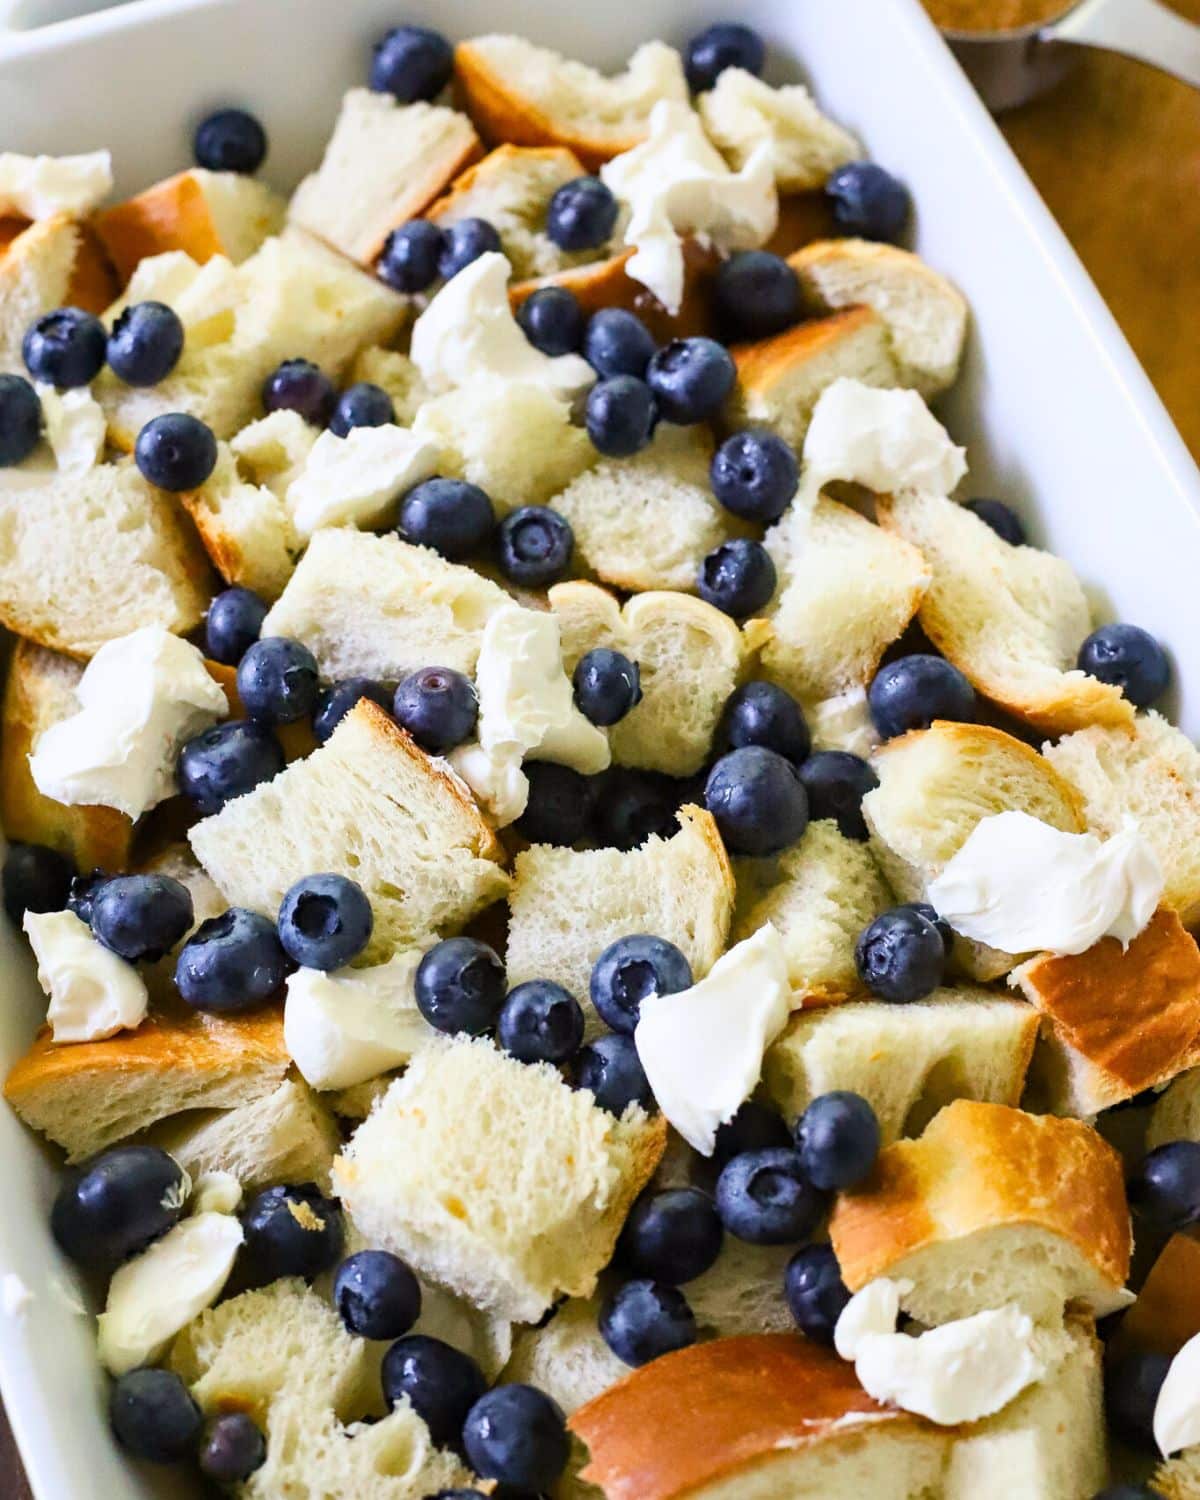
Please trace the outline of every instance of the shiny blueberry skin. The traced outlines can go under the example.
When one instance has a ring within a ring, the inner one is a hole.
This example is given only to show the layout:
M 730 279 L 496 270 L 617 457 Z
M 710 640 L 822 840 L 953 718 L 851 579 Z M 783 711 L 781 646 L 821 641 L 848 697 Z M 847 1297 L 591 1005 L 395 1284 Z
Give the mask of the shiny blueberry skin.
M 400 226 L 389 234 L 375 267 L 376 273 L 385 283 L 401 293 L 412 294 L 427 290 L 437 278 L 439 260 L 445 248 L 445 234 L 441 227 L 426 219 L 414 219 Z
M 1149 1152 L 1129 1183 L 1129 1202 L 1141 1219 L 1152 1228 L 1167 1231 L 1182 1230 L 1200 1221 L 1200 1143 L 1189 1140 L 1175 1140 L 1162 1145 Z
M 706 602 L 737 620 L 746 619 L 764 607 L 775 592 L 777 576 L 773 561 L 761 542 L 745 538 L 734 538 L 719 545 L 704 558 L 698 576 L 698 593 Z
M 610 1349 L 626 1364 L 637 1367 L 668 1353 L 690 1346 L 697 1338 L 696 1320 L 684 1294 L 677 1287 L 645 1279 L 629 1281 L 605 1300 L 599 1316 L 599 1331 Z
M 736 252 L 719 266 L 714 282 L 714 305 L 720 329 L 729 343 L 767 338 L 793 325 L 800 319 L 802 310 L 799 277 L 784 258 L 763 250 Z
M 343 438 L 356 427 L 378 427 L 395 423 L 395 411 L 391 397 L 379 386 L 370 382 L 360 382 L 349 386 L 337 399 L 327 427 L 336 435 Z
M 730 1120 L 719 1126 L 716 1135 L 712 1161 L 718 1169 L 722 1168 L 734 1157 L 748 1151 L 770 1148 L 791 1148 L 792 1135 L 783 1119 L 772 1109 L 754 1100 L 746 1100 Z
M 859 1094 L 844 1090 L 827 1093 L 812 1100 L 797 1121 L 795 1128 L 795 1147 L 809 1181 L 820 1190 L 847 1191 L 865 1180 L 874 1168 L 881 1142 L 878 1120 L 870 1103 Z
M 808 1180 L 797 1152 L 787 1149 L 769 1148 L 744 1153 L 734 1158 L 724 1167 L 717 1182 L 716 1197 L 717 1209 L 726 1230 L 738 1238 L 760 1245 L 795 1243 L 808 1238 L 820 1222 L 827 1205 L 826 1197 Z
M 632 375 L 616 375 L 598 381 L 588 392 L 585 403 L 585 427 L 594 447 L 607 457 L 628 457 L 642 450 L 649 444 L 658 420 L 658 408 L 648 385 Z
M 647 368 L 646 378 L 663 419 L 678 424 L 692 424 L 700 422 L 716 413 L 732 390 L 736 375 L 733 361 L 727 350 L 713 339 L 695 337 L 673 340 L 654 354 Z
M 355 1253 L 342 1262 L 335 1275 L 332 1291 L 333 1304 L 350 1334 L 373 1340 L 393 1340 L 405 1335 L 420 1316 L 422 1300 L 420 1283 L 408 1264 L 387 1251 L 368 1249 Z
M 632 1037 L 613 1033 L 599 1038 L 581 1049 L 575 1063 L 575 1083 L 577 1088 L 590 1090 L 597 1104 L 619 1118 L 630 1104 L 636 1103 L 648 1110 L 654 1109 L 655 1101 Z
M 931 904 L 927 902 L 916 901 L 901 904 L 900 909 L 913 910 L 923 916 L 935 926 L 942 940 L 945 953 L 949 956 L 953 948 L 955 937 L 954 931 L 948 922 L 941 918 Z
M 255 1008 L 277 995 L 291 968 L 274 925 L 267 917 L 236 906 L 202 923 L 180 952 L 175 971 L 176 986 L 183 999 L 196 1010 L 218 1014 L 235 1013 Z
M 193 900 L 188 888 L 173 878 L 159 874 L 118 875 L 106 881 L 92 900 L 91 925 L 95 936 L 104 946 L 130 962 L 159 959 L 182 940 L 193 924 Z
M 528 588 L 544 588 L 560 580 L 567 573 L 574 547 L 574 535 L 570 524 L 560 513 L 545 506 L 525 506 L 511 512 L 497 527 L 496 546 L 500 570 L 511 583 Z
M 9 846 L 4 859 L 2 878 L 3 902 L 5 910 L 12 921 L 19 924 L 27 910 L 37 913 L 58 911 L 64 909 L 75 872 L 69 860 L 57 851 L 43 845 L 28 843 L 14 843 Z
M 31 383 L 22 376 L 14 374 L 0 374 L 0 468 L 19 464 L 32 453 L 40 439 L 42 423 L 41 402 Z
M 730 67 L 740 68 L 756 76 L 761 75 L 765 62 L 765 43 L 755 30 L 741 23 L 719 22 L 708 27 L 690 40 L 685 51 L 685 69 L 689 87 L 696 93 L 707 90 L 715 84 L 721 72 Z
M 171 1229 L 181 1219 L 186 1199 L 186 1173 L 170 1155 L 153 1145 L 120 1146 L 100 1154 L 82 1166 L 69 1171 L 60 1186 L 51 1211 L 51 1230 L 57 1245 L 70 1260 L 82 1266 L 109 1270 L 137 1253 Z
M 552 196 L 547 213 L 546 232 L 549 238 L 562 249 L 573 251 L 595 248 L 606 243 L 613 233 L 618 213 L 617 201 L 611 190 L 597 176 L 583 176 L 561 185 Z
M 1162 1500 L 1161 1493 L 1141 1484 L 1119 1483 L 1107 1487 L 1093 1496 L 1091 1500 Z
M 450 561 L 462 561 L 479 552 L 492 534 L 495 524 L 495 515 L 491 500 L 481 488 L 464 480 L 436 477 L 420 483 L 406 493 L 401 502 L 397 530 L 403 539 L 416 545 L 428 546 Z
M 242 656 L 237 669 L 237 691 L 247 715 L 254 721 L 269 724 L 292 723 L 311 715 L 315 707 L 319 688 L 318 666 L 312 652 L 298 640 L 279 636 L 259 639 Z
M 180 790 L 205 815 L 217 812 L 229 801 L 251 791 L 283 770 L 285 762 L 284 751 L 269 726 L 252 721 L 231 721 L 213 726 L 186 743 L 181 750 L 175 771 Z
M 117 1440 L 126 1451 L 145 1461 L 161 1464 L 175 1463 L 190 1455 L 196 1447 L 204 1427 L 201 1410 L 178 1375 L 163 1369 L 149 1367 L 135 1369 L 120 1376 L 113 1385 L 109 1399 L 109 1421 Z
M 639 665 L 618 651 L 607 648 L 596 648 L 584 654 L 577 663 L 572 676 L 575 704 L 589 721 L 599 726 L 610 726 L 620 721 L 642 700 Z
M 499 233 L 491 223 L 481 218 L 472 217 L 457 221 L 446 229 L 443 248 L 438 260 L 438 273 L 445 281 L 450 279 L 485 253 L 501 252 L 502 247 Z
M 198 166 L 214 171 L 229 171 L 252 176 L 259 169 L 266 157 L 268 146 L 266 131 L 254 115 L 242 109 L 226 108 L 215 112 L 204 119 L 196 129 L 193 142 L 193 155 Z
M 590 998 L 600 1016 L 613 1031 L 632 1036 L 639 1019 L 641 1002 L 649 996 L 673 994 L 689 989 L 694 981 L 690 964 L 680 949 L 666 939 L 646 934 L 633 934 L 618 939 L 605 948 L 593 966 L 589 983 Z
M 437 1030 L 451 1034 L 481 1035 L 494 1027 L 505 999 L 506 981 L 504 966 L 493 949 L 477 939 L 460 936 L 439 942 L 425 954 L 418 967 L 415 980 L 415 998 L 422 1015 Z
M 797 1251 L 787 1265 L 784 1283 L 785 1295 L 792 1315 L 801 1332 L 810 1338 L 827 1346 L 832 1346 L 836 1322 L 852 1296 L 842 1279 L 836 1256 L 830 1244 L 809 1245 Z
M 107 361 L 114 373 L 129 386 L 152 387 L 166 377 L 178 362 L 184 346 L 184 328 L 178 314 L 166 304 L 154 300 L 128 306 L 117 318 L 107 343 Z
M 359 701 L 366 698 L 390 714 L 394 696 L 383 683 L 364 677 L 354 677 L 343 680 L 319 692 L 313 716 L 313 733 L 319 744 L 325 744 L 341 721 Z
M 607 308 L 598 311 L 588 320 L 583 345 L 584 357 L 602 379 L 624 374 L 642 379 L 658 346 L 650 331 L 637 315 L 625 309 Z
M 383 1358 L 381 1370 L 383 1395 L 391 1408 L 405 1395 L 430 1430 L 431 1439 L 437 1446 L 456 1447 L 460 1444 L 463 1424 L 470 1409 L 488 1388 L 480 1368 L 470 1357 L 438 1339 L 424 1335 L 409 1334 L 392 1345 Z
M 299 966 L 327 971 L 344 967 L 362 952 L 370 938 L 373 926 L 373 916 L 370 902 L 361 886 L 347 877 L 332 872 L 307 876 L 294 883 L 286 893 L 280 907 L 277 925 L 280 941 L 286 953 Z
M 868 705 L 874 725 L 884 738 L 891 738 L 915 729 L 927 729 L 935 720 L 972 721 L 975 715 L 975 691 L 962 672 L 941 657 L 928 654 L 914 654 L 897 659 L 880 667 L 868 690 Z
M 67 306 L 45 313 L 32 324 L 24 336 L 22 352 L 25 364 L 34 379 L 61 389 L 87 386 L 103 368 L 107 349 L 107 332 L 99 319 L 77 307 Z
M 249 1415 L 243 1412 L 232 1411 L 218 1415 L 210 1426 L 199 1454 L 198 1463 L 201 1473 L 219 1484 L 241 1483 L 266 1462 L 267 1451 L 265 1435 Z
M 710 483 L 715 497 L 725 509 L 745 519 L 767 524 L 779 518 L 795 494 L 798 485 L 799 469 L 794 451 L 783 439 L 762 429 L 747 429 L 730 436 L 717 451 L 710 466 Z
M 268 609 L 266 602 L 248 588 L 231 587 L 216 595 L 209 608 L 205 623 L 205 653 L 209 658 L 227 665 L 236 665 L 245 653 L 260 637 L 261 627 Z
M 474 685 L 465 675 L 451 668 L 434 666 L 420 669 L 402 680 L 395 691 L 392 711 L 396 720 L 422 748 L 432 754 L 441 755 L 467 740 L 474 730 L 478 716 L 478 699 Z
M 389 30 L 374 47 L 369 79 L 371 90 L 392 94 L 401 103 L 433 100 L 449 82 L 453 69 L 453 49 L 445 37 L 435 30 L 415 25 L 403 25 Z
M 777 853 L 798 841 L 806 829 L 809 818 L 807 795 L 796 768 L 776 752 L 759 746 L 747 746 L 728 753 L 714 764 L 705 785 L 705 804 L 715 820 L 726 848 L 737 854 L 760 856 Z
M 192 490 L 204 484 L 214 469 L 217 458 L 217 444 L 212 430 L 203 422 L 187 413 L 170 413 L 151 419 L 141 430 L 135 443 L 135 462 L 143 477 L 150 483 L 171 493 Z
M 309 1280 L 334 1266 L 341 1257 L 344 1243 L 343 1213 L 336 1201 L 323 1195 L 313 1182 L 268 1187 L 253 1195 L 242 1216 L 246 1256 L 252 1268 L 253 1278 L 262 1283 L 294 1275 Z
M 627 851 L 639 847 L 653 834 L 668 838 L 677 828 L 677 811 L 680 804 L 676 783 L 661 774 L 624 767 L 613 767 L 593 780 L 593 830 L 596 841 L 602 846 Z
M 737 689 L 726 702 L 718 730 L 718 741 L 730 750 L 755 745 L 774 751 L 797 766 L 804 762 L 811 749 L 811 737 L 801 709 L 794 699 L 783 689 L 766 681 L 754 680 Z
M 906 186 L 886 170 L 872 162 L 860 161 L 837 168 L 826 181 L 825 194 L 832 204 L 835 222 L 842 233 L 871 240 L 891 242 L 898 240 L 906 228 L 911 212 L 911 198 Z
M 910 1003 L 931 994 L 942 982 L 946 954 L 942 936 L 936 925 L 912 907 L 896 907 L 880 915 L 864 929 L 856 944 L 855 958 L 858 975 L 874 996 L 891 1003 Z
M 74 876 L 71 880 L 66 905 L 79 919 L 90 926 L 92 919 L 92 912 L 95 901 L 109 878 L 102 869 L 97 867 L 87 874 Z
M 866 761 L 849 751 L 815 751 L 800 768 L 800 777 L 808 795 L 811 820 L 833 819 L 844 837 L 864 842 L 868 837 L 868 830 L 860 806 L 865 795 L 879 785 L 877 776 Z
M 971 511 L 1004 541 L 1014 546 L 1025 545 L 1027 539 L 1024 526 L 1012 508 L 998 499 L 980 498 L 966 502 L 965 508 Z
M 516 832 L 530 843 L 568 847 L 582 840 L 586 835 L 592 813 L 592 788 L 587 778 L 570 768 L 549 762 L 525 761 L 523 770 L 529 783 L 529 796 L 525 810 L 513 825 Z
M 262 402 L 265 413 L 281 410 L 293 410 L 313 426 L 324 428 L 330 422 L 338 397 L 333 381 L 314 362 L 301 358 L 283 361 L 265 380 L 262 391 Z
M 1144 1452 L 1156 1452 L 1153 1431 L 1153 1415 L 1158 1396 L 1171 1362 L 1170 1357 L 1160 1353 L 1134 1353 L 1109 1363 L 1104 1377 L 1105 1413 L 1108 1427 L 1118 1439 Z
M 668 1189 L 644 1194 L 634 1205 L 622 1231 L 616 1251 L 620 1264 L 634 1276 L 674 1285 L 685 1284 L 706 1272 L 715 1263 L 722 1247 L 724 1231 L 712 1197 L 697 1187 Z
M 585 1025 L 583 1011 L 577 1000 L 562 986 L 548 980 L 532 980 L 516 986 L 505 999 L 497 1023 L 497 1037 L 504 1050 L 522 1062 L 563 1063 L 576 1054 L 582 1043 Z
M 1103 682 L 1119 687 L 1126 698 L 1138 708 L 1148 708 L 1167 690 L 1171 674 L 1170 665 L 1164 650 L 1155 638 L 1139 627 L 1122 622 L 1100 626 L 1084 642 L 1079 651 L 1077 663 L 1079 669 Z
M 556 1483 L 566 1465 L 570 1447 L 563 1411 L 551 1398 L 533 1386 L 515 1383 L 497 1386 L 478 1399 L 465 1419 L 462 1439 L 470 1465 L 480 1476 L 534 1491 L 548 1490 Z
M 517 313 L 517 320 L 531 345 L 551 357 L 578 352 L 582 346 L 586 317 L 577 297 L 566 288 L 550 286 L 534 291 L 521 305 Z

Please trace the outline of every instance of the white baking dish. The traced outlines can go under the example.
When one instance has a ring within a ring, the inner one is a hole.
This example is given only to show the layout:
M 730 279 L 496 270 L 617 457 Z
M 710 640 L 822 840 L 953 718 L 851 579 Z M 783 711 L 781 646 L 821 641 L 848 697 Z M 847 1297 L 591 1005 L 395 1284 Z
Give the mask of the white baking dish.
M 220 102 L 246 102 L 264 119 L 273 141 L 268 175 L 287 188 L 316 160 L 343 89 L 364 79 L 368 42 L 388 25 L 413 18 L 462 34 L 511 29 L 600 64 L 617 65 L 639 40 L 656 35 L 677 42 L 727 9 L 765 31 L 781 76 L 800 67 L 834 116 L 861 133 L 874 155 L 911 183 L 918 208 L 916 247 L 960 284 L 975 310 L 975 332 L 968 370 L 944 413 L 954 433 L 969 444 L 974 494 L 995 493 L 1020 505 L 1036 537 L 1072 561 L 1112 614 L 1135 619 L 1170 643 L 1183 684 L 1182 723 L 1200 734 L 1200 475 L 1097 293 L 915 0 L 739 0 L 736 6 L 673 0 L 587 7 L 540 0 L 220 0 L 137 0 L 117 10 L 0 38 L 0 149 L 59 152 L 112 147 L 121 191 L 134 190 L 188 161 L 190 127 L 200 113 Z M 0 1385 L 38 1500 L 118 1500 L 190 1492 L 180 1475 L 136 1472 L 118 1456 L 107 1431 L 90 1321 L 70 1309 L 73 1278 L 52 1246 L 46 1223 L 55 1175 L 50 1157 L 0 1106 L 0 1274 L 15 1273 L 35 1296 L 19 1315 L 0 1310 Z M 0 932 L 5 1000 L 0 1013 L 0 1071 L 24 1049 L 45 1005 L 11 932 Z

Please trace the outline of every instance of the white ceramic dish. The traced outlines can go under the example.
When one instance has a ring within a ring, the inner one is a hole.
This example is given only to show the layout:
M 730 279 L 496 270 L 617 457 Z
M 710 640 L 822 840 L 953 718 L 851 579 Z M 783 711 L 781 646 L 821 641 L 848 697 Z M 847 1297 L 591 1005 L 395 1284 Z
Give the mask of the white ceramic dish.
M 118 9 L 0 38 L 0 147 L 54 153 L 111 146 L 121 191 L 134 190 L 188 161 L 190 125 L 217 102 L 245 102 L 263 117 L 273 140 L 267 175 L 286 188 L 318 157 L 343 89 L 363 79 L 368 43 L 390 23 L 421 19 L 460 35 L 508 28 L 603 65 L 617 65 L 638 41 L 656 35 L 677 42 L 727 9 L 764 30 L 782 76 L 793 58 L 834 116 L 859 132 L 875 156 L 910 182 L 918 208 L 916 247 L 964 288 L 975 314 L 969 368 L 943 415 L 971 452 L 973 493 L 999 495 L 1021 506 L 1037 538 L 1072 561 L 1112 614 L 1135 619 L 1171 644 L 1184 692 L 1178 707 L 1185 728 L 1200 733 L 1200 475 L 1100 297 L 915 0 L 740 0 L 736 8 L 708 0 L 642 0 L 638 7 L 579 7 L 542 0 L 341 0 L 137 0 Z M 18 1276 L 34 1295 L 21 1311 L 4 1310 L 15 1282 L 0 1280 L 0 1385 L 38 1500 L 120 1500 L 190 1493 L 179 1475 L 136 1471 L 118 1455 L 108 1435 L 90 1320 L 79 1314 L 76 1283 L 53 1247 L 47 1226 L 54 1163 L 0 1106 L 0 1277 Z M 0 945 L 5 1000 L 0 1012 L 0 1073 L 23 1051 L 45 1004 L 12 932 L 3 930 Z

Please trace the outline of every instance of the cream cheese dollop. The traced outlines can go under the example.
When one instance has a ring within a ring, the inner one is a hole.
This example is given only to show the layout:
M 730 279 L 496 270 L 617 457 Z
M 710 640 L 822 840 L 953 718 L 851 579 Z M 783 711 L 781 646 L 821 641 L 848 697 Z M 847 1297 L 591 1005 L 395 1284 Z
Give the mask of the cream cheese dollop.
M 39 382 L 35 387 L 41 403 L 45 438 L 54 456 L 56 469 L 59 473 L 82 474 L 95 467 L 103 456 L 106 441 L 107 427 L 104 411 L 86 387 L 81 387 L 59 391 L 55 387 Z
M 440 447 L 404 428 L 389 423 L 379 427 L 354 427 L 343 438 L 328 430 L 319 436 L 299 473 L 286 488 L 286 499 L 297 534 L 307 541 L 319 527 L 343 525 L 371 528 L 388 522 L 403 492 L 436 473 L 441 459 Z
M 96 941 L 89 927 L 75 913 L 68 910 L 44 913 L 26 912 L 22 924 L 36 957 L 38 982 L 50 999 L 47 1017 L 55 1043 L 77 1043 L 101 1040 L 141 1024 L 147 1014 L 149 999 L 147 988 L 136 968 Z
M 1167 1458 L 1187 1448 L 1200 1446 L 1200 1333 L 1192 1337 L 1173 1357 L 1155 1403 L 1153 1422 L 1154 1439 L 1162 1455 Z
M 56 157 L 47 155 L 30 156 L 11 152 L 0 152 L 0 216 L 14 216 L 37 221 L 60 214 L 79 219 L 92 211 L 110 192 L 113 184 L 111 154 L 107 149 L 94 152 Z

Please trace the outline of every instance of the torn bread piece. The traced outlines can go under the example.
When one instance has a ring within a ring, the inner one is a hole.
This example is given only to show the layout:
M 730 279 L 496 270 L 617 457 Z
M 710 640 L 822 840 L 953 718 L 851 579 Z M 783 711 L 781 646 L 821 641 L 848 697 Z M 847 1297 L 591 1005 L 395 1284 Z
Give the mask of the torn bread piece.
M 33 223 L 0 217 L 0 370 L 27 375 L 21 348 L 26 331 L 39 316 L 63 305 L 77 306 L 96 315 L 109 305 L 120 289 L 111 266 L 88 225 L 78 223 L 66 215 L 61 214 Z
M 735 170 L 743 167 L 757 146 L 768 143 L 778 192 L 796 193 L 823 188 L 830 174 L 838 167 L 863 157 L 861 142 L 821 112 L 807 88 L 797 83 L 775 88 L 741 67 L 724 67 L 712 88 L 698 95 L 697 106 L 707 134 Z
M 111 190 L 113 182 L 111 153 L 106 149 L 92 152 L 70 155 L 26 155 L 15 152 L 0 152 L 0 218 L 12 216 L 31 221 L 39 221 L 62 214 L 80 220 L 92 212 Z
M 1147 1126 L 1145 1143 L 1148 1150 L 1179 1139 L 1200 1141 L 1200 1067 L 1184 1073 L 1174 1080 L 1155 1103 Z
M 244 480 L 236 459 L 226 444 L 219 443 L 216 465 L 201 488 L 180 494 L 179 501 L 192 520 L 211 562 L 227 584 L 248 588 L 270 602 L 278 598 L 294 570 L 301 543 L 284 500 L 266 486 Z

